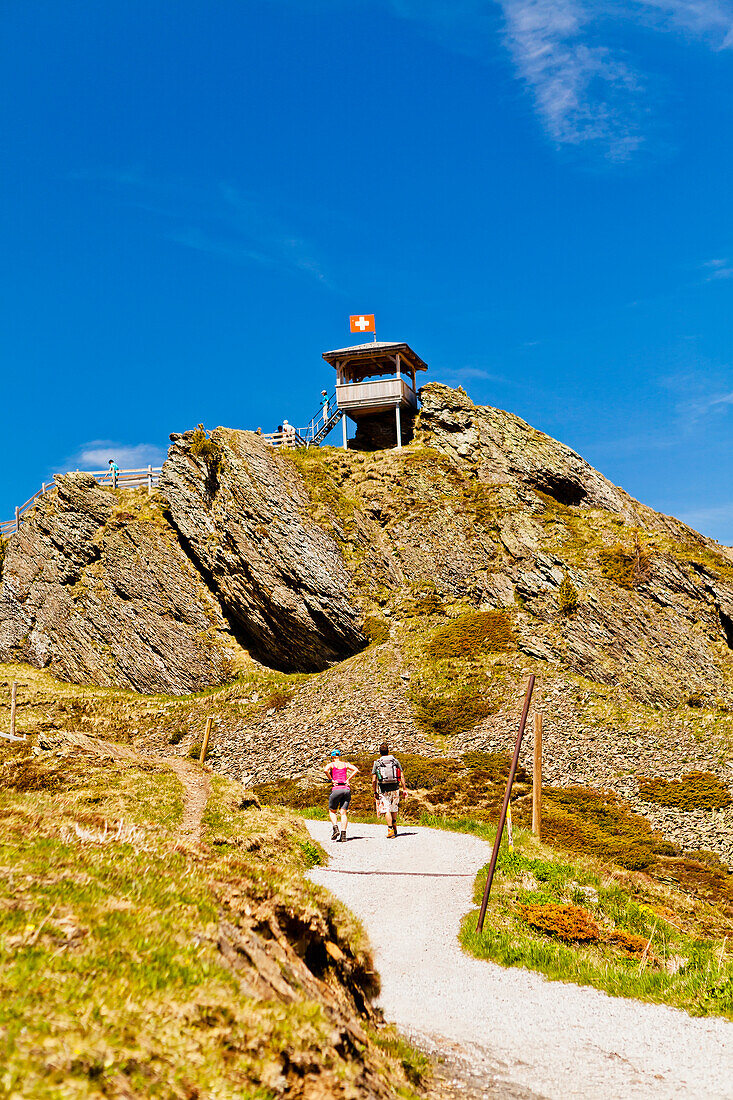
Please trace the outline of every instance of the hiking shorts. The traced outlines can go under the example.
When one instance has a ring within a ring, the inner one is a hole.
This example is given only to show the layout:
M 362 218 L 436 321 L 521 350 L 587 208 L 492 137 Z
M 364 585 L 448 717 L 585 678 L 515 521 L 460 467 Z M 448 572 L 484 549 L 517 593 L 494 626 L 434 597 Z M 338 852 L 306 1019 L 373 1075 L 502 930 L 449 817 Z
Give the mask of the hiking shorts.
M 399 807 L 400 793 L 399 788 L 392 790 L 379 791 L 377 799 L 378 811 L 381 814 L 389 813 L 394 814 L 398 813 Z
M 329 797 L 328 807 L 330 812 L 335 812 L 341 809 L 348 810 L 352 794 L 351 790 L 347 788 L 339 787 L 333 789 Z

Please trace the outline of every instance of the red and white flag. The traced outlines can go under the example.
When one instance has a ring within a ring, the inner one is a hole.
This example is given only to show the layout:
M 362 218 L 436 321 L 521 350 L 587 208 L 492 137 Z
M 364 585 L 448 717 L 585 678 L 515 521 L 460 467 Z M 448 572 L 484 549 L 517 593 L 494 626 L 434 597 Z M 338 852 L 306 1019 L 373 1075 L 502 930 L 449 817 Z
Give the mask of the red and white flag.
M 350 315 L 350 328 L 352 333 L 363 333 L 368 332 L 375 333 L 375 315 Z

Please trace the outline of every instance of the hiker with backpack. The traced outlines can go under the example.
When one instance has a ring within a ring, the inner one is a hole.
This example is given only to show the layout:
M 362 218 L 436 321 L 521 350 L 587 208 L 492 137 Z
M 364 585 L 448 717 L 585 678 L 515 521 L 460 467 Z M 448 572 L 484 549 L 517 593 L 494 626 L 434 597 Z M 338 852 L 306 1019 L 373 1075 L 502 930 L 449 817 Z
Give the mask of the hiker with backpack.
M 329 816 L 333 827 L 331 840 L 345 842 L 348 820 L 348 811 L 351 795 L 350 782 L 354 775 L 358 774 L 358 768 L 354 765 L 342 760 L 340 750 L 334 749 L 331 755 L 331 762 L 325 766 L 324 771 L 332 783 L 332 790 L 328 802 Z M 338 817 L 339 810 L 341 818 L 341 829 L 339 832 Z
M 372 786 L 378 815 L 385 814 L 387 825 L 387 839 L 395 838 L 397 834 L 397 820 L 401 791 L 404 798 L 407 794 L 403 772 L 399 761 L 390 753 L 388 744 L 384 742 L 379 747 L 380 757 L 373 765 L 372 774 Z

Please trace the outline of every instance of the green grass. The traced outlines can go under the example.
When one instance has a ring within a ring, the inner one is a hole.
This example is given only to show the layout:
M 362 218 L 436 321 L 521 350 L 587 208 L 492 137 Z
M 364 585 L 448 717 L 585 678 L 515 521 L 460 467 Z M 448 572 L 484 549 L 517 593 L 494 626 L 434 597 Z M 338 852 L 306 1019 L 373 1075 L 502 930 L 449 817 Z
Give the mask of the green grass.
M 334 1046 L 333 987 L 346 1014 L 352 993 L 358 1003 L 374 980 L 363 934 L 350 914 L 302 876 L 323 859 L 323 852 L 293 815 L 245 806 L 242 787 L 215 775 L 203 822 L 203 846 L 193 849 L 180 844 L 177 834 L 183 812 L 182 787 L 165 765 L 100 760 L 75 748 L 64 755 L 45 754 L 37 760 L 25 750 L 0 752 L 0 1092 L 2 1100 L 119 1097 L 147 1098 L 268 1097 L 279 1095 L 294 1063 L 306 1066 L 311 1076 L 321 1074 L 321 1096 L 368 1092 L 367 1080 L 392 1078 L 405 1095 L 414 1095 L 401 1052 L 388 1053 L 367 1037 L 358 1049 Z M 232 971 L 217 946 L 222 920 L 245 929 L 266 929 L 261 948 L 280 937 L 282 978 L 292 982 L 292 1000 L 263 991 L 254 999 L 245 982 L 261 980 L 242 955 L 242 970 Z M 295 944 L 329 940 L 339 948 L 341 963 L 326 958 L 322 986 L 288 977 L 303 965 L 285 937 L 292 932 Z
M 551 854 L 525 833 L 519 832 L 513 853 L 503 842 L 482 934 L 476 931 L 477 910 L 471 911 L 463 920 L 459 939 L 467 952 L 506 966 L 518 966 L 539 971 L 549 979 L 593 986 L 612 995 L 669 1004 L 695 1015 L 721 1015 L 733 1019 L 733 959 L 725 941 L 688 934 L 659 915 L 663 900 L 668 909 L 670 897 L 639 897 L 614 877 L 600 872 L 587 862 Z M 580 906 L 601 929 L 597 942 L 574 945 L 535 930 L 524 916 L 523 906 Z M 448 827 L 489 837 L 490 830 L 481 822 L 453 822 Z M 615 941 L 632 941 L 637 936 L 646 949 L 629 958 Z M 483 868 L 476 881 L 474 901 L 481 902 L 488 867 Z

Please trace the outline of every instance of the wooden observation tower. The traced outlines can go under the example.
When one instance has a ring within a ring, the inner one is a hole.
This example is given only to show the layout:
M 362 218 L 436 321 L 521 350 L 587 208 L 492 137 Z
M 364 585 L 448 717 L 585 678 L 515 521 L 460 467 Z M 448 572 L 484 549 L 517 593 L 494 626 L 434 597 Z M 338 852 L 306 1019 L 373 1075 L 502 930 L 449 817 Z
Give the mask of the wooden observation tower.
M 403 442 L 409 442 L 412 437 L 413 421 L 418 408 L 416 372 L 427 370 L 427 364 L 405 343 L 378 342 L 374 341 L 323 353 L 323 358 L 336 369 L 336 403 L 342 414 L 344 448 L 347 446 L 346 415 L 357 424 L 356 438 L 351 443 L 355 449 L 374 450 L 395 447 L 401 449 Z

